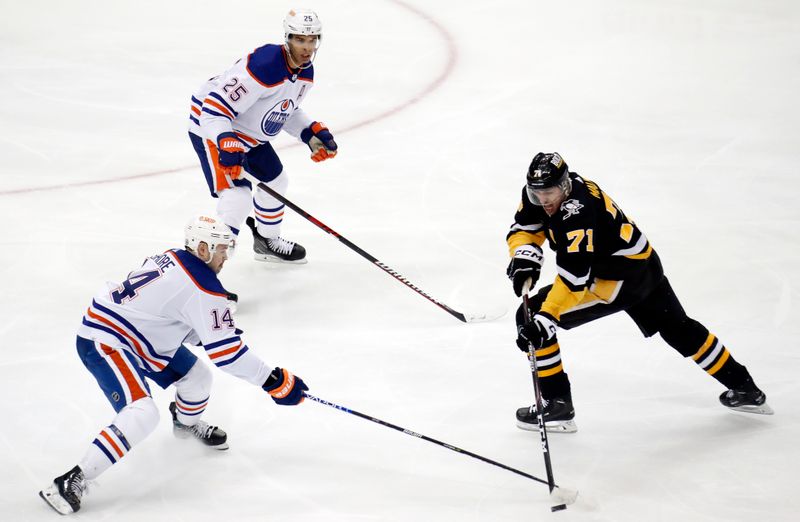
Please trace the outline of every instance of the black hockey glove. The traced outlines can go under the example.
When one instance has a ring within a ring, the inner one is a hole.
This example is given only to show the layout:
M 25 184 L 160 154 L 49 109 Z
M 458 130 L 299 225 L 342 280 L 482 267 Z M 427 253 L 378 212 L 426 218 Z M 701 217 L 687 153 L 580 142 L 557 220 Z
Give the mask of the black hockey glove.
M 544 346 L 546 342 L 554 338 L 556 334 L 556 323 L 548 316 L 540 314 L 535 314 L 530 322 L 522 325 L 518 326 L 518 337 L 516 342 L 521 351 L 525 352 L 529 352 L 529 344 L 536 350 L 540 349 Z
M 270 374 L 262 387 L 272 398 L 277 404 L 282 405 L 293 406 L 303 402 L 304 398 L 303 392 L 309 389 L 302 379 L 293 375 L 287 370 L 276 367 Z
M 537 245 L 532 245 L 525 245 L 517 248 L 514 255 L 509 264 L 507 270 L 507 274 L 512 283 L 514 291 L 517 296 L 521 296 L 523 287 L 526 280 L 531 279 L 529 289 L 533 288 L 539 279 L 543 258 L 542 249 Z

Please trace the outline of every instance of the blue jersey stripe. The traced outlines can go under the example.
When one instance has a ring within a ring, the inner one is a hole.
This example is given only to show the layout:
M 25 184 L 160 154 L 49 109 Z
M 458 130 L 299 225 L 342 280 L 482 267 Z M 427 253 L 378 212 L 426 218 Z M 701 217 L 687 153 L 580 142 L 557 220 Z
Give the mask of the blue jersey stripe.
M 233 337 L 229 338 L 219 341 L 205 345 L 204 346 L 204 350 L 210 350 L 229 343 L 238 342 L 242 339 L 238 336 Z
M 235 117 L 238 117 L 238 112 L 233 109 L 223 98 L 216 93 L 212 91 L 207 95 L 214 98 L 218 101 L 222 103 L 225 107 L 233 113 Z
M 231 358 L 221 362 L 214 364 L 218 367 L 220 367 L 228 365 L 234 362 L 239 358 L 245 353 L 248 351 L 248 347 L 244 346 L 242 349 L 237 352 L 235 356 Z
M 193 96 L 191 96 L 191 99 L 193 103 L 194 103 L 200 107 L 202 106 L 202 102 Z
M 205 112 L 212 115 L 226 118 L 226 119 L 230 120 L 232 119 L 228 116 L 210 109 L 204 106 L 201 112 Z
M 190 115 L 190 120 L 192 121 L 199 126 L 200 125 L 199 122 L 194 116 Z
M 129 340 L 114 330 L 105 326 L 92 322 L 84 318 L 82 321 L 83 324 L 89 327 L 102 331 L 111 335 L 118 339 L 122 343 L 129 347 L 129 348 L 133 349 Z
M 117 320 L 137 336 L 145 345 L 150 356 L 167 364 L 171 361 L 169 357 L 158 354 L 146 337 L 141 334 L 134 326 L 123 317 L 98 303 L 93 299 L 92 303 L 95 308 L 103 312 Z

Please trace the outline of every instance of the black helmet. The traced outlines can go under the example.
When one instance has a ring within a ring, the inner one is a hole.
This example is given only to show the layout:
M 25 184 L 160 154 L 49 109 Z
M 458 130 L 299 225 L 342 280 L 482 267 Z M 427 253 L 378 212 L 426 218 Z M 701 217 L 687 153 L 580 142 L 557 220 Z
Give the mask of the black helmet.
M 572 186 L 567 164 L 558 152 L 548 153 L 539 152 L 533 159 L 529 167 L 527 175 L 527 193 L 530 200 L 533 204 L 541 205 L 534 192 L 536 190 L 541 190 L 553 187 L 560 187 L 566 197 L 571 191 Z

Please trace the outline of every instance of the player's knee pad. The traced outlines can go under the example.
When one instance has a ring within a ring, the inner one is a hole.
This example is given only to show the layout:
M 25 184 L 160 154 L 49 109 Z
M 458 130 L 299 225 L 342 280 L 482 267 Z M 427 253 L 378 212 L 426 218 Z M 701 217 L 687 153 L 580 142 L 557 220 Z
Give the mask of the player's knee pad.
M 275 178 L 265 184 L 280 194 L 284 194 L 288 188 L 288 184 L 289 182 L 287 173 L 284 168 Z M 273 197 L 260 189 L 257 189 L 256 193 L 256 197 L 259 197 L 259 194 L 271 198 Z
M 226 224 L 237 232 L 241 229 L 242 224 L 250 212 L 251 208 L 251 192 L 250 188 L 241 186 L 236 186 L 221 191 L 218 196 L 217 209 L 217 214 Z
M 693 356 L 708 337 L 709 332 L 701 323 L 687 316 L 683 316 L 682 318 L 668 321 L 663 324 L 659 325 L 659 333 L 666 342 L 685 357 Z
M 120 430 L 131 446 L 134 446 L 146 438 L 155 428 L 159 421 L 159 413 L 154 401 L 151 397 L 145 397 L 129 404 L 119 411 L 112 424 Z
M 188 373 L 174 384 L 180 397 L 186 401 L 190 401 L 194 402 L 207 400 L 210 394 L 213 381 L 213 375 L 209 368 L 198 359 Z

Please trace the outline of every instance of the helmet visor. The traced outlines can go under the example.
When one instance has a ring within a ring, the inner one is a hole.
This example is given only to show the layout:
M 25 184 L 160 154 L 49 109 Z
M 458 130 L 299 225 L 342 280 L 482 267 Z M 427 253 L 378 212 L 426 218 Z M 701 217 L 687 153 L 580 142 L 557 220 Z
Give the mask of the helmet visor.
M 536 187 L 529 184 L 525 185 L 528 198 L 534 205 L 540 206 L 549 205 L 564 199 L 571 192 L 572 184 L 567 172 L 556 185 L 544 188 Z

